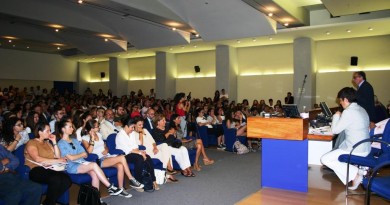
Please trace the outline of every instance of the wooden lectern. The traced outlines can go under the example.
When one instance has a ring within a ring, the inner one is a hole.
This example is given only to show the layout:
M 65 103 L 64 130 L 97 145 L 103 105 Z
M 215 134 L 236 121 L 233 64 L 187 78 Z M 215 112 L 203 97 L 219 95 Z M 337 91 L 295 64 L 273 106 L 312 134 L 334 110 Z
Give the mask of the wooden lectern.
M 249 117 L 247 121 L 247 136 L 254 138 L 262 138 L 261 181 L 261 187 L 267 187 L 304 192 L 308 192 L 308 142 L 307 138 L 308 130 L 308 121 L 300 118 L 273 118 Z

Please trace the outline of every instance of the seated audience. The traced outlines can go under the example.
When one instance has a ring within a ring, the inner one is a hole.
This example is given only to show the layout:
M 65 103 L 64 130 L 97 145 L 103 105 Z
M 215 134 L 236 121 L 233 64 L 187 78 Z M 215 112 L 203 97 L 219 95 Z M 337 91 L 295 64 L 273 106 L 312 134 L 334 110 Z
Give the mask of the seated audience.
M 201 171 L 201 167 L 199 164 L 199 159 L 202 154 L 203 158 L 204 165 L 210 165 L 214 163 L 214 160 L 210 159 L 207 155 L 201 139 L 197 139 L 191 138 L 187 139 L 180 128 L 180 122 L 181 118 L 176 114 L 172 114 L 170 121 L 170 126 L 174 128 L 175 130 L 174 137 L 175 135 L 176 139 L 181 140 L 183 146 L 187 148 L 188 149 L 192 149 L 196 148 L 197 149 L 195 161 L 193 166 L 196 171 Z
M 16 204 L 25 205 L 39 205 L 41 197 L 41 189 L 42 189 L 40 185 L 29 180 L 25 180 L 15 173 L 15 169 L 19 166 L 19 159 L 4 147 L 0 144 L 0 183 L 1 181 L 0 190 L 0 199 L 4 201 L 6 205 L 18 205 Z
M 37 125 L 35 131 L 35 139 L 30 140 L 26 145 L 25 152 L 25 156 L 26 160 L 25 163 L 31 170 L 29 174 L 30 179 L 35 182 L 48 185 L 46 196 L 43 204 L 55 205 L 58 199 L 65 191 L 69 189 L 72 184 L 69 176 L 63 172 L 57 171 L 50 169 L 44 167 L 49 166 L 55 164 L 62 163 L 66 163 L 66 159 L 61 156 L 60 151 L 57 144 L 56 136 L 51 134 L 50 126 L 47 123 L 43 122 L 38 124 Z M 37 165 L 36 163 L 42 164 L 42 166 Z
M 86 173 L 90 175 L 92 179 L 92 185 L 99 190 L 100 181 L 108 188 L 108 193 L 111 195 L 119 195 L 123 190 L 116 187 L 108 181 L 104 173 L 99 166 L 94 162 L 89 162 L 84 159 L 88 156 L 84 149 L 79 142 L 75 139 L 71 137 L 74 129 L 73 124 L 65 119 L 62 119 L 58 124 L 58 129 L 61 139 L 58 143 L 59 148 L 61 153 L 61 157 L 67 158 L 66 172 L 72 174 L 81 174 Z
M 166 123 L 165 116 L 164 116 L 160 114 L 156 114 L 153 121 L 154 122 L 155 128 L 153 131 L 152 135 L 156 143 L 164 143 L 168 144 L 169 147 L 171 152 L 174 156 L 180 167 L 182 169 L 181 174 L 187 177 L 195 177 L 195 175 L 191 170 L 191 165 L 188 153 L 188 150 L 183 146 L 181 146 L 177 148 L 173 147 L 173 144 L 176 139 L 174 138 L 175 129 L 166 129 Z
M 123 190 L 119 195 L 128 198 L 132 197 L 132 195 L 126 192 L 123 187 L 124 177 L 124 173 L 129 179 L 129 185 L 134 188 L 138 189 L 139 188 L 143 188 L 143 184 L 137 181 L 132 175 L 129 169 L 127 161 L 123 155 L 114 156 L 109 154 L 109 151 L 103 140 L 101 135 L 99 132 L 99 126 L 96 120 L 90 120 L 85 123 L 85 134 L 82 138 L 82 143 L 88 153 L 92 153 L 97 155 L 99 159 L 100 164 L 98 164 L 101 168 L 110 167 L 115 167 L 117 170 L 117 175 L 119 188 Z
M 107 109 L 105 112 L 105 118 L 100 124 L 100 133 L 102 134 L 103 140 L 106 140 L 109 135 L 113 133 L 118 133 L 121 128 L 118 123 L 114 121 L 114 113 L 112 109 Z
M 338 159 L 341 154 L 349 154 L 355 144 L 362 140 L 370 138 L 368 130 L 370 124 L 369 117 L 364 108 L 355 103 L 356 97 L 356 91 L 352 88 L 347 87 L 339 90 L 337 97 L 341 106 L 344 108 L 344 112 L 337 111 L 333 116 L 332 124 L 331 128 L 334 135 L 344 131 L 345 135 L 345 139 L 338 148 L 331 151 L 322 156 L 321 159 L 322 164 L 332 169 L 343 183 L 347 184 L 346 178 L 347 170 L 347 163 L 341 162 Z M 353 165 L 349 165 L 349 180 L 352 180 L 352 185 L 348 189 L 355 190 L 362 181 L 363 176 L 359 171 L 358 167 Z M 369 143 L 363 143 L 354 150 L 353 154 L 362 157 L 366 156 L 370 153 L 371 147 Z
M 27 143 L 29 139 L 28 133 L 24 130 L 22 121 L 19 118 L 15 117 L 11 117 L 6 119 L 3 127 L 3 132 L 0 140 L 0 144 L 2 145 L 8 150 L 12 152 L 22 145 Z
M 142 171 L 144 167 L 148 168 L 153 180 L 153 185 L 155 190 L 159 190 L 159 186 L 156 182 L 156 178 L 154 174 L 154 170 L 153 163 L 149 155 L 147 155 L 145 150 L 140 150 L 137 142 L 134 135 L 130 135 L 135 129 L 135 123 L 134 119 L 129 118 L 123 119 L 122 124 L 123 128 L 119 132 L 115 138 L 116 148 L 122 150 L 126 155 L 125 157 L 128 163 L 134 163 L 134 176 L 137 181 L 142 181 Z M 135 189 L 138 191 L 144 191 L 139 189 Z
M 40 120 L 40 117 L 38 113 L 34 111 L 30 111 L 32 112 L 29 112 L 27 116 L 25 122 L 26 120 L 26 129 L 27 133 L 33 133 L 35 129 L 36 126 Z
M 144 119 L 138 116 L 134 118 L 135 127 L 135 131 L 130 134 L 133 135 L 136 140 L 138 145 L 144 146 L 146 149 L 146 153 L 152 158 L 156 158 L 160 160 L 163 164 L 163 168 L 165 168 L 168 172 L 168 174 L 167 179 L 172 182 L 176 182 L 178 181 L 172 174 L 176 173 L 177 172 L 173 170 L 172 161 L 172 155 L 170 150 L 167 144 L 166 143 L 162 143 L 158 145 L 157 145 L 155 141 L 151 135 L 148 130 L 143 127 L 144 123 Z

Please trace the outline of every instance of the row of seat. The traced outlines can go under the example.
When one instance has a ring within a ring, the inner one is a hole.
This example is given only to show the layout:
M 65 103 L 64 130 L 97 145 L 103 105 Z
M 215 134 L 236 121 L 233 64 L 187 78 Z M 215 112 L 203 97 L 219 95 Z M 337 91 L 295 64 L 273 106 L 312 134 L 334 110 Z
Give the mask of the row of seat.
M 24 179 L 29 179 L 29 175 L 30 169 L 28 166 L 24 165 L 25 161 L 24 150 L 26 145 L 22 145 L 17 149 L 13 152 L 19 160 L 19 165 L 15 171 Z M 73 183 L 78 185 L 82 184 L 91 183 L 92 179 L 88 174 L 68 174 L 72 182 Z M 110 135 L 107 139 L 106 143 L 110 154 L 121 155 L 125 153 L 121 150 L 116 149 L 115 141 L 116 133 Z M 102 169 L 109 181 L 118 187 L 117 174 L 117 170 L 113 166 L 108 168 L 104 168 Z M 58 200 L 57 202 L 61 204 L 69 204 L 69 199 L 70 195 L 68 189 Z M 163 166 L 161 161 L 152 157 L 153 164 L 155 169 L 163 170 Z M 193 164 L 195 160 L 196 155 L 196 151 L 197 150 L 193 149 L 188 150 L 191 164 Z M 88 154 L 87 161 L 94 162 L 99 158 L 96 154 Z M 174 169 L 180 170 L 180 166 L 172 155 L 173 165 Z M 45 195 L 47 192 L 47 185 L 42 184 L 42 195 Z M 129 163 L 130 172 L 134 172 L 134 164 Z M 0 205 L 4 205 L 4 201 L 0 200 Z M 34 138 L 31 134 L 29 138 Z

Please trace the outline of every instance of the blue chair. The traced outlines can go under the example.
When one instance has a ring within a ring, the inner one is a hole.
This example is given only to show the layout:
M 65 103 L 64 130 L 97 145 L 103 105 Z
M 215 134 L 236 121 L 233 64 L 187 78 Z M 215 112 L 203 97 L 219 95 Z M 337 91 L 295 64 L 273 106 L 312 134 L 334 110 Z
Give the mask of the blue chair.
M 110 134 L 107 138 L 106 143 L 107 148 L 109 149 L 109 153 L 112 154 L 123 155 L 125 154 L 122 150 L 118 149 L 116 149 L 116 144 L 115 139 L 117 134 L 115 133 Z
M 212 133 L 208 133 L 208 127 L 206 126 L 200 126 L 196 125 L 196 127 L 198 135 L 202 141 L 205 148 L 209 147 L 209 145 L 218 145 L 217 137 L 216 135 Z
M 21 146 L 13 152 L 15 155 L 19 160 L 19 165 L 16 169 L 15 171 L 23 178 L 25 179 L 29 179 L 29 175 L 30 169 L 29 167 L 25 165 L 25 157 L 24 155 L 25 145 L 23 145 Z M 61 204 L 69 204 L 69 199 L 70 193 L 69 195 L 69 190 L 66 190 L 63 195 L 59 198 L 57 202 Z M 42 193 L 44 196 L 47 192 L 47 188 L 48 188 L 46 184 L 42 184 Z M 1 201 L 0 203 L 1 205 Z
M 224 122 L 223 120 L 222 125 L 224 132 L 224 136 L 226 147 L 225 151 L 233 152 L 234 151 L 233 148 L 234 142 L 237 140 L 239 140 L 242 144 L 247 145 L 247 137 L 245 136 L 236 136 L 236 134 L 237 130 L 233 128 L 227 128 L 225 121 Z
M 378 165 L 390 159 L 390 154 L 390 120 L 386 125 L 383 135 L 381 140 L 377 138 L 372 137 L 368 139 L 364 140 L 361 141 L 354 145 L 353 148 L 349 154 L 340 155 L 338 159 L 339 161 L 347 163 L 347 170 L 346 181 L 348 182 L 349 180 L 349 164 L 352 164 L 365 167 L 373 168 Z M 356 148 L 357 147 L 364 143 L 371 143 L 373 142 L 377 142 L 381 143 L 381 148 L 378 152 L 378 149 L 372 149 L 369 155 L 365 157 L 357 156 L 353 156 L 353 152 Z M 348 189 L 348 183 L 346 185 L 346 196 L 352 195 L 354 194 L 349 194 Z
M 378 172 L 382 169 L 382 168 L 390 166 L 390 159 L 388 160 L 383 162 L 374 167 L 372 173 L 369 178 L 365 178 L 363 181 L 363 184 L 367 191 L 366 190 L 365 200 L 365 204 L 368 205 L 370 204 L 370 200 L 371 192 L 373 192 L 382 197 L 388 200 L 390 200 L 390 176 L 381 176 L 377 177 Z

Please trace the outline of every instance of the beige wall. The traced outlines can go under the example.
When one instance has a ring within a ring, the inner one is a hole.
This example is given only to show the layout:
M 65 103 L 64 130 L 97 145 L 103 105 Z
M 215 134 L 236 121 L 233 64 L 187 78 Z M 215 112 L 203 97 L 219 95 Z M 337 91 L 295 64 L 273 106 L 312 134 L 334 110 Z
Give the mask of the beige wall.
M 140 88 L 143 91 L 144 95 L 148 95 L 150 93 L 150 89 L 153 88 L 155 88 L 155 80 L 153 79 L 151 80 L 130 80 L 128 83 L 128 94 L 132 91 L 136 92 L 137 93 Z
M 292 44 L 280 44 L 282 45 L 265 46 L 261 46 L 241 48 L 237 48 L 237 58 L 239 73 L 239 75 L 246 76 L 254 75 L 271 74 L 287 74 L 285 73 L 293 74 L 293 49 Z
M 90 63 L 90 82 L 105 82 L 109 80 L 109 75 L 110 77 L 109 70 L 109 61 L 102 61 L 100 62 Z M 102 79 L 100 74 L 101 72 L 105 72 L 105 77 Z
M 15 87 L 19 88 L 19 90 L 23 90 L 25 86 L 26 87 L 29 89 L 32 85 L 36 91 L 36 86 L 38 86 L 38 84 L 41 88 L 41 90 L 45 88 L 50 92 L 51 88 L 53 88 L 53 81 L 49 81 L 31 80 L 15 80 L 5 79 L 1 79 L 0 82 L 0 87 L 2 91 L 4 88 L 8 88 L 11 85 Z
M 50 54 L 39 53 L 20 51 L 9 49 L 0 49 L 0 59 L 1 65 L 0 67 L 1 79 L 35 80 L 52 81 L 60 81 L 77 82 L 77 61 L 70 60 L 58 55 Z
M 128 59 L 129 69 L 129 79 L 132 80 L 152 79 L 156 79 L 155 70 L 155 56 L 151 56 L 153 57 L 134 58 Z
M 182 92 L 186 93 L 187 96 L 189 92 L 191 92 L 191 96 L 194 98 L 213 97 L 214 95 L 216 83 L 215 85 L 215 77 L 205 77 L 203 78 L 182 78 L 176 79 L 176 91 L 178 92 Z M 174 97 L 173 95 L 172 98 Z
M 216 66 L 215 51 L 214 50 L 212 51 L 193 52 L 189 53 L 176 54 L 177 70 L 177 77 L 179 78 L 183 78 L 206 77 L 215 77 L 216 71 Z M 194 66 L 196 66 L 197 64 L 200 68 L 200 72 L 199 73 L 195 73 Z

